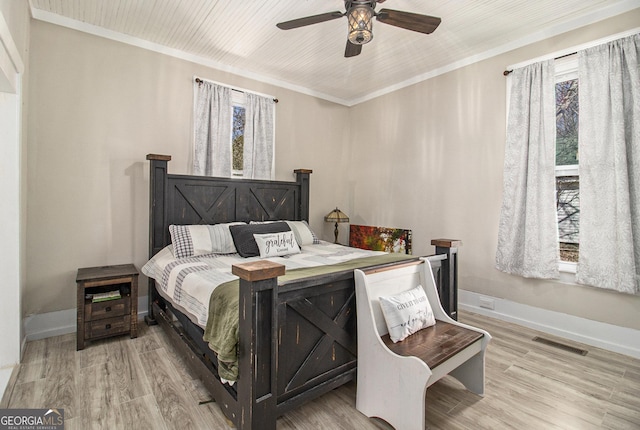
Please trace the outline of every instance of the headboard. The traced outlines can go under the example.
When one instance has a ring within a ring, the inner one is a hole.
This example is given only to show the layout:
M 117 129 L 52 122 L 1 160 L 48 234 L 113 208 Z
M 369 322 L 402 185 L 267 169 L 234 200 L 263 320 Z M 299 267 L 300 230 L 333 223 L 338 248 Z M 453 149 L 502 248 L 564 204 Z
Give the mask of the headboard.
M 300 169 L 294 171 L 297 178 L 296 182 L 207 177 L 206 176 L 174 175 L 168 174 L 167 165 L 172 157 L 167 155 L 148 154 L 146 159 L 150 161 L 150 226 L 149 259 L 170 243 L 169 225 L 213 224 L 237 221 L 296 220 L 309 220 L 309 181 L 312 170 Z

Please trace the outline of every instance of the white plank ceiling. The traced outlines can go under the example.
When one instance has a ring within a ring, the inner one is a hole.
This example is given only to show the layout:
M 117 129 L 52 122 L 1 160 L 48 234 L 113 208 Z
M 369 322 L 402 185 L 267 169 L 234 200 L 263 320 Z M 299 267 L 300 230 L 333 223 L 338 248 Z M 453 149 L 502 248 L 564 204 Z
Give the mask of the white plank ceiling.
M 640 7 L 640 0 L 388 0 L 376 9 L 386 8 L 442 17 L 442 24 L 433 34 L 426 35 L 375 22 L 373 28 L 374 37 L 358 57 L 344 58 L 347 30 L 347 17 L 287 31 L 277 29 L 275 23 L 332 11 L 345 11 L 342 0 L 30 0 L 32 14 L 35 18 L 142 46 L 179 56 L 256 79 L 286 87 L 347 105 L 351 105 L 468 63 Z

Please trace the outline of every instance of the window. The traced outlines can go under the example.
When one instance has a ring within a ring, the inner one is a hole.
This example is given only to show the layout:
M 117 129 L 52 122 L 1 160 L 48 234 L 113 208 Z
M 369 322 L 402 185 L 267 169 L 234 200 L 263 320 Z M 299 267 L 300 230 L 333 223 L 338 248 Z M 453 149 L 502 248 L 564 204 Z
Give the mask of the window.
M 640 200 L 637 184 L 640 144 L 635 128 L 640 119 L 632 107 L 638 96 L 637 77 L 638 63 L 636 54 L 640 46 L 640 35 L 636 29 L 623 36 L 618 34 L 564 51 L 578 53 L 565 55 L 561 52 L 509 68 L 514 72 L 509 82 L 509 103 L 506 134 L 503 202 L 498 230 L 498 245 L 496 253 L 496 268 L 506 273 L 541 279 L 558 279 L 633 294 L 640 292 L 638 277 L 640 238 L 632 234 L 639 220 L 634 204 Z M 573 278 L 558 272 L 575 273 Z M 554 175 L 548 170 L 553 165 Z
M 275 115 L 275 98 L 268 96 L 237 89 L 196 78 L 194 82 L 194 112 L 193 173 L 197 175 L 228 177 L 241 177 L 255 179 L 273 179 L 274 171 Z
M 233 105 L 233 112 L 232 145 L 232 176 L 240 177 L 243 176 L 243 158 L 244 138 L 245 116 L 245 110 L 244 106 Z
M 262 111 L 255 105 L 252 107 L 247 105 L 251 102 L 251 97 L 244 92 L 237 90 L 232 90 L 231 94 L 232 114 L 231 141 L 231 176 L 238 178 L 242 177 L 249 178 L 256 178 L 251 174 L 252 170 L 255 176 L 255 167 L 256 159 L 251 163 L 245 163 L 244 157 L 245 149 L 249 149 L 248 153 L 252 153 L 251 148 L 246 145 L 253 145 L 253 151 L 266 151 L 267 145 L 256 141 L 252 142 L 252 138 L 257 139 L 261 138 L 271 142 L 270 144 L 273 148 L 273 140 L 269 139 L 268 132 L 262 131 L 268 124 L 261 122 L 256 122 L 256 117 L 271 118 L 270 125 L 275 124 L 275 110 Z M 247 121 L 252 121 L 251 115 L 254 114 L 253 123 L 254 136 L 248 136 L 245 140 L 245 133 Z M 272 166 L 272 157 L 267 157 L 259 156 L 258 158 L 269 160 L 262 162 Z M 260 179 L 271 179 L 272 172 L 269 175 L 260 177 Z M 273 136 L 273 128 L 271 131 L 271 139 Z
M 555 88 L 556 102 L 556 198 L 560 255 L 560 261 L 574 263 L 578 262 L 579 246 L 579 220 L 580 210 L 579 199 L 578 136 L 579 106 L 578 101 L 579 87 L 577 75 L 577 59 L 573 56 L 556 62 L 556 84 Z

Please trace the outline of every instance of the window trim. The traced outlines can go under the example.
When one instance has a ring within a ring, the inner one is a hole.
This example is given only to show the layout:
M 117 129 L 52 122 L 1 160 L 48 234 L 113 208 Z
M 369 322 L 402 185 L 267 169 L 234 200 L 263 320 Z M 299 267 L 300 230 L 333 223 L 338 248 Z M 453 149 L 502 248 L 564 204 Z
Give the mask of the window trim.
M 578 61 L 577 54 L 572 54 L 562 58 L 560 58 L 554 61 L 555 75 L 555 82 L 557 83 L 579 78 L 578 77 Z
M 579 167 L 578 163 L 573 165 L 556 165 L 555 168 L 555 175 L 556 177 L 563 176 L 579 176 Z
M 575 262 L 571 262 L 559 260 L 559 264 L 558 264 L 560 272 L 573 273 L 573 274 L 577 273 L 577 263 Z

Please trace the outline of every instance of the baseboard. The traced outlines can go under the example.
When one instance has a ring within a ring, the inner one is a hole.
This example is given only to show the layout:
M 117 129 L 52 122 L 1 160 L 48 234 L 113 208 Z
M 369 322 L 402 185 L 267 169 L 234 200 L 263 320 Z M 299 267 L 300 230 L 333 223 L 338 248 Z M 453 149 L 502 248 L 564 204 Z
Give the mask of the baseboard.
M 465 310 L 497 319 L 510 322 L 593 346 L 634 357 L 640 359 L 640 331 L 534 307 L 465 290 L 459 290 L 459 308 Z M 76 309 L 67 310 L 29 316 L 24 321 L 26 340 L 29 341 L 76 332 Z M 140 319 L 148 313 L 148 299 L 146 295 L 138 299 L 138 314 Z M 495 309 L 489 309 L 480 306 L 481 301 L 487 305 L 487 301 L 493 305 Z
M 77 312 L 75 308 L 66 310 L 28 316 L 23 321 L 26 342 L 70 333 L 76 332 L 77 316 Z M 138 319 L 143 318 L 148 312 L 148 296 L 138 297 Z
M 589 345 L 630 356 L 636 358 L 640 358 L 640 330 L 617 326 L 557 312 L 551 311 L 464 290 L 458 290 L 459 309 L 514 323 L 540 331 Z

